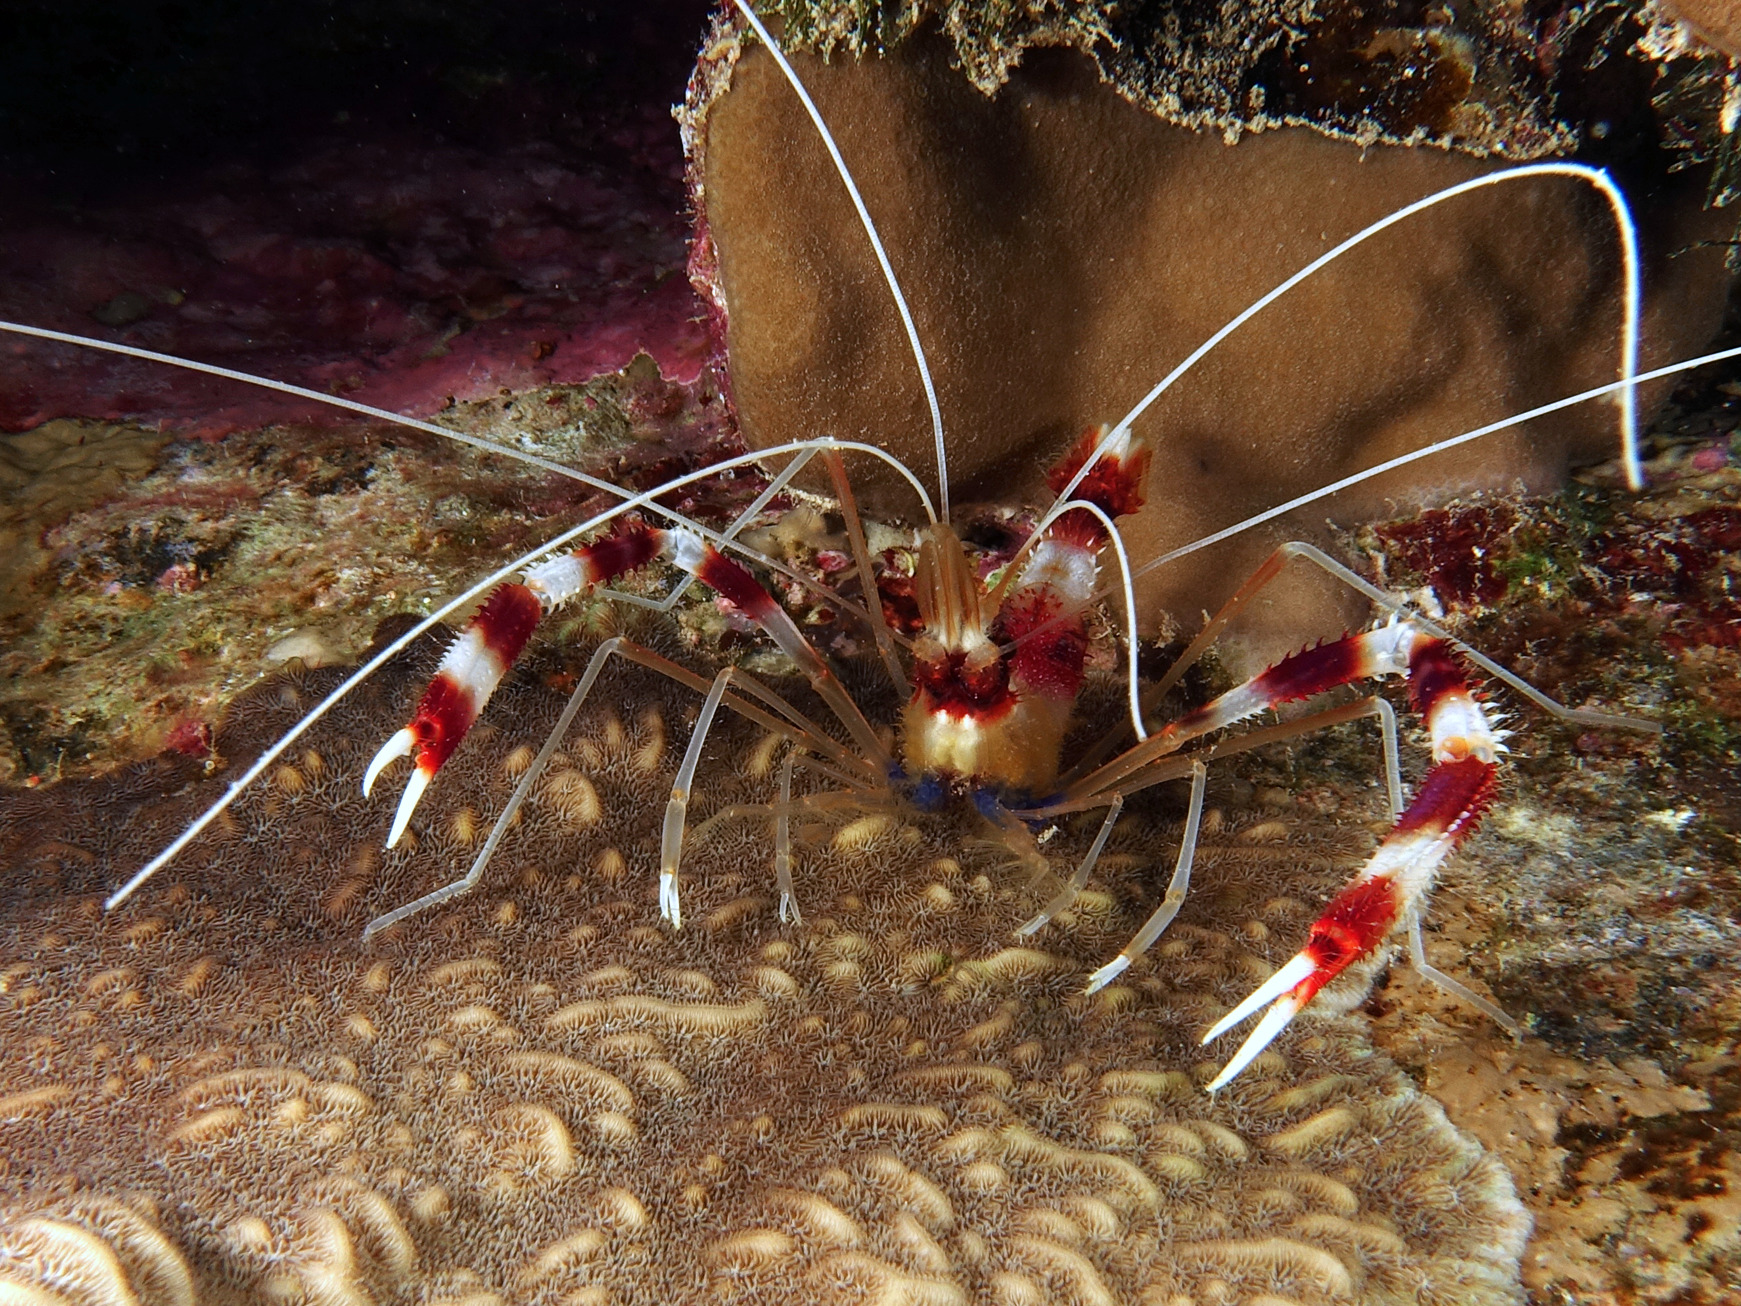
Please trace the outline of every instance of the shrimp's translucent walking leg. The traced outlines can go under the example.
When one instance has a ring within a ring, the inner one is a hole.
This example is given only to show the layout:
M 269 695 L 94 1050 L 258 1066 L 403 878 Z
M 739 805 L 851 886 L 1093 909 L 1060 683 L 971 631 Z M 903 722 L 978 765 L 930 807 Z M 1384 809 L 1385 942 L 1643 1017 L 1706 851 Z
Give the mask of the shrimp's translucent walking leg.
M 680 868 L 690 795 L 705 740 L 721 702 L 726 700 L 726 688 L 733 683 L 751 692 L 770 693 L 740 668 L 728 667 L 719 672 L 710 687 L 678 771 L 666 809 L 661 837 L 660 914 L 676 928 L 682 927 L 678 873 Z M 776 837 L 776 879 L 782 882 L 782 921 L 791 892 L 789 848 L 782 878 L 778 831 Z M 782 795 L 779 820 L 784 821 L 790 808 L 790 779 L 794 756 L 789 754 L 782 768 Z M 813 741 L 804 738 L 805 749 Z
M 1191 775 L 1194 762 L 1208 763 L 1366 716 L 1388 717 L 1394 724 L 1394 710 L 1377 696 L 1366 696 L 1352 702 L 1310 714 L 1294 720 L 1260 728 L 1221 741 L 1185 756 L 1165 755 L 1147 761 L 1106 789 L 1089 789 L 1046 806 L 1025 811 L 1028 819 L 1042 819 L 1102 807 L 1110 791 L 1126 796 L 1155 785 Z M 1394 745 L 1394 730 L 1386 743 Z M 1400 800 L 1400 780 L 1396 794 Z
M 1392 823 L 1399 819 L 1404 809 L 1404 796 L 1401 776 L 1397 721 L 1395 711 L 1388 702 L 1374 695 L 1370 700 L 1375 714 L 1379 717 L 1383 755 L 1383 769 L 1389 809 L 1389 818 Z
M 1166 929 L 1179 912 L 1188 890 L 1200 827 L 1207 772 L 1206 767 L 1199 761 L 1193 764 L 1191 793 L 1181 846 L 1172 876 L 1162 902 L 1119 954 L 1092 974 L 1086 986 L 1086 993 L 1095 993 L 1127 970 L 1135 958 L 1143 954 Z
M 798 749 L 789 749 L 782 764 L 780 780 L 780 792 L 775 823 L 775 854 L 774 859 L 777 890 L 779 894 L 779 918 L 783 924 L 789 920 L 794 924 L 802 926 L 802 917 L 796 902 L 792 876 L 791 839 L 790 833 L 791 789 L 794 766 Z
M 660 912 L 675 928 L 681 929 L 682 924 L 677 875 L 680 864 L 688 803 L 694 776 L 706 737 L 735 669 L 727 667 L 716 676 L 705 700 L 675 780 L 665 813 L 661 841 Z
M 826 798 L 846 798 L 856 806 L 868 810 L 886 805 L 878 800 L 888 795 L 866 791 L 864 778 L 850 776 L 805 754 L 800 746 L 795 761 L 810 770 L 842 783 L 847 789 L 824 794 L 816 793 L 803 796 L 798 805 L 817 810 L 826 805 L 822 800 Z M 768 803 L 739 803 L 718 809 L 690 831 L 686 838 L 701 838 L 717 824 L 754 817 L 773 817 L 776 813 L 776 805 Z
M 1479 1010 L 1516 1039 L 1522 1039 L 1524 1031 L 1518 1023 L 1499 1007 L 1448 974 L 1431 965 L 1425 955 L 1420 915 L 1416 913 L 1409 922 L 1410 963 L 1421 976 Z
M 1028 867 L 1032 873 L 1031 884 L 1039 882 L 1051 872 L 1051 865 L 1022 816 L 1011 810 L 990 790 L 982 790 L 975 794 L 975 801 L 981 813 L 998 832 L 1002 843 L 1020 862 Z
M 1043 907 L 1040 912 L 1015 930 L 1016 937 L 1030 937 L 1071 905 L 1086 883 L 1102 852 L 1124 804 L 1123 794 L 1114 794 L 1096 837 L 1075 873 L 1056 896 Z
M 1165 757 L 1152 761 L 1121 781 L 1113 792 L 1119 800 L 1141 789 L 1189 774 L 1194 778 L 1190 813 L 1187 819 L 1187 832 L 1195 843 L 1200 815 L 1202 776 L 1208 761 L 1366 716 L 1379 717 L 1385 765 L 1387 791 L 1393 821 L 1401 814 L 1403 804 L 1395 712 L 1387 702 L 1374 695 L 1293 721 L 1261 729 L 1186 757 Z M 1166 899 L 1121 955 L 1122 964 L 1117 960 L 1095 974 L 1105 974 L 1102 984 L 1119 973 L 1154 942 L 1176 916 L 1188 887 L 1191 866 L 1187 859 L 1176 872 Z M 1031 815 L 1058 815 L 1096 805 L 1105 795 L 1075 798 L 1037 811 Z M 1070 900 L 1062 893 L 1036 920 L 1023 927 L 1024 932 L 1036 927 Z M 1078 891 L 1087 874 L 1080 871 L 1066 892 L 1071 896 Z

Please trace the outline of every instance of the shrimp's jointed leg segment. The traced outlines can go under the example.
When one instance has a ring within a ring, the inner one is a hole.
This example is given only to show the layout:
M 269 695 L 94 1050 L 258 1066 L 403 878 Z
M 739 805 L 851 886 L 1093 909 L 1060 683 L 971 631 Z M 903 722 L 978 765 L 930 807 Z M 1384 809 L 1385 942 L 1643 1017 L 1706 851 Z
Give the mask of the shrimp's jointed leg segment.
M 1382 941 L 1399 920 L 1415 917 L 1439 865 L 1473 830 L 1495 793 L 1498 755 L 1503 746 L 1469 688 L 1450 645 L 1405 621 L 1287 658 L 1264 676 L 1322 678 L 1334 667 L 1348 666 L 1347 679 L 1406 667 L 1412 701 L 1428 725 L 1434 762 L 1416 795 L 1366 865 L 1314 923 L 1302 950 L 1204 1035 L 1205 1044 L 1268 1005 L 1269 1010 L 1209 1088 L 1220 1089 L 1257 1057 L 1319 990 Z
M 1128 969 L 1133 959 L 1145 952 L 1170 924 L 1181 908 L 1188 890 L 1200 825 L 1208 770 L 1200 760 L 1192 765 L 1192 784 L 1186 821 L 1173 874 L 1161 903 L 1117 957 L 1094 972 L 1085 991 L 1093 994 Z

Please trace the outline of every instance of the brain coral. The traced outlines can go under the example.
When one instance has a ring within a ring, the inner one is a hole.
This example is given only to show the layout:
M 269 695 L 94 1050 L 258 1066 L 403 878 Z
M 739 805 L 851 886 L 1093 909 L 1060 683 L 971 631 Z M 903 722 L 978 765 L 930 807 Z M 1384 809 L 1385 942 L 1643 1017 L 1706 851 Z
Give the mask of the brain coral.
M 653 870 L 659 817 L 694 696 L 630 670 L 580 720 L 477 893 L 361 944 L 365 920 L 455 873 L 537 745 L 556 699 L 529 677 L 500 694 L 399 851 L 379 848 L 387 812 L 357 794 L 362 760 L 401 717 L 413 677 L 380 678 L 124 909 L 104 916 L 100 896 L 217 791 L 185 758 L 4 799 L 0 836 L 10 886 L 0 917 L 0 1302 L 167 1306 L 196 1302 L 651 1303 L 1295 1303 L 1513 1301 L 1526 1220 L 1505 1173 L 1339 1016 L 1302 1022 L 1231 1088 L 1212 1098 L 1200 1088 L 1217 1063 L 1196 1034 L 1267 971 L 1268 935 L 1297 936 L 1310 894 L 1342 874 L 1355 850 L 1328 836 L 1217 811 L 1184 916 L 1128 985 L 1083 998 L 1082 982 L 1146 913 L 1174 836 L 1163 799 L 1133 803 L 1077 910 L 1022 947 L 1010 935 L 1040 894 L 955 818 L 815 810 L 796 861 L 805 925 L 782 926 L 773 907 L 767 820 L 730 812 L 693 846 L 685 891 L 694 919 L 680 934 L 659 926 Z M 719 736 L 696 786 L 702 815 L 770 796 L 759 731 L 736 723 Z M 245 757 L 331 681 L 327 670 L 269 683 L 236 703 L 218 752 Z M 1053 854 L 1079 855 L 1087 830 L 1063 833 Z

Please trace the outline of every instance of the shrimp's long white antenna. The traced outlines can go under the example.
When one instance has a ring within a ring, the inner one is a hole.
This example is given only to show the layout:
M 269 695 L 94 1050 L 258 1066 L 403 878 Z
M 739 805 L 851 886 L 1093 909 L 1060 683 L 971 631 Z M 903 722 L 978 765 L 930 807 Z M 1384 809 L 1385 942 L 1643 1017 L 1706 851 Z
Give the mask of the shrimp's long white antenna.
M 126 356 L 231 380 L 262 389 L 268 389 L 449 439 L 488 452 L 501 454 L 521 462 L 586 484 L 590 487 L 619 496 L 625 493 L 621 487 L 588 475 L 566 465 L 480 437 L 325 392 L 192 359 L 165 354 L 117 342 L 0 320 L 0 331 Z
M 875 253 L 894 300 L 908 337 L 931 413 L 938 473 L 940 514 L 943 521 L 949 521 L 950 510 L 944 429 L 934 384 L 912 315 L 876 226 L 831 132 L 808 92 L 779 46 L 747 0 L 733 0 L 772 55 L 808 113 L 846 188 Z
M 1503 429 L 1660 378 L 1685 372 L 1708 364 L 1741 357 L 1741 347 L 1732 347 L 1647 371 L 1557 400 L 1457 435 L 1385 461 L 1255 515 L 1233 525 L 1166 552 L 1135 569 L 1134 576 L 1141 576 L 1167 563 L 1214 544 L 1342 490 L 1421 459 L 1470 442 Z
M 1609 202 L 1620 240 L 1624 275 L 1619 384 L 1588 393 L 1619 393 L 1621 454 L 1629 488 L 1635 492 L 1644 488 L 1637 438 L 1636 386 L 1646 378 L 1637 375 L 1642 291 L 1637 230 L 1624 194 L 1604 170 L 1572 162 L 1547 162 L 1521 165 L 1456 184 L 1400 208 L 1341 242 L 1260 297 L 1199 345 L 1106 434 L 1070 482 L 1059 492 L 1059 502 L 1068 499 L 1107 449 L 1127 433 L 1132 423 L 1204 356 L 1256 314 L 1304 280 L 1375 235 L 1427 209 L 1477 189 L 1509 181 L 1544 176 L 1567 176 L 1593 185 Z M 1503 424 L 1524 420 L 1550 407 Z
M 858 441 L 795 441 L 735 457 L 685 475 L 638 494 L 543 543 L 496 570 L 423 619 L 342 682 L 230 785 L 222 796 L 189 825 L 187 829 L 106 900 L 105 911 L 119 906 L 231 805 L 249 785 L 299 737 L 386 662 L 448 616 L 542 556 L 626 513 L 649 505 L 654 498 L 723 471 L 753 464 L 764 458 L 814 449 L 820 444 L 845 451 L 859 451 L 880 458 L 913 481 L 915 488 L 929 509 L 929 498 L 906 467 L 884 450 Z
M 291 395 L 440 437 L 575 480 L 596 490 L 625 499 L 630 493 L 621 486 L 589 475 L 572 467 L 491 440 L 320 391 L 211 364 L 111 341 L 1 320 L 0 331 L 136 358 L 209 375 Z M 718 547 L 730 549 L 805 585 L 847 609 L 868 617 L 856 604 L 790 566 L 734 539 L 732 530 L 722 535 L 664 505 L 649 503 L 644 506 L 677 524 L 693 529 Z M 876 456 L 889 463 L 913 488 L 929 520 L 936 521 L 936 514 L 927 492 L 910 470 L 884 451 L 876 450 Z M 828 447 L 869 449 L 824 438 L 787 447 L 808 447 L 813 451 Z M 742 465 L 742 458 L 730 465 Z

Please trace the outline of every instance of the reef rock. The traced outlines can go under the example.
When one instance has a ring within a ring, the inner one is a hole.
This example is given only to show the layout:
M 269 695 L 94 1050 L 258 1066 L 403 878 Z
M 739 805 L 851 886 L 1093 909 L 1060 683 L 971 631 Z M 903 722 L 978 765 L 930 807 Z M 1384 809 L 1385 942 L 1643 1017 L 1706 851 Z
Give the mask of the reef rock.
M 1034 494 L 1043 468 L 1082 429 L 1120 418 L 1183 356 L 1253 300 L 1354 231 L 1412 200 L 1501 166 L 1495 159 L 1439 149 L 1333 140 L 1314 128 L 1195 131 L 1150 110 L 1082 53 L 1031 42 L 991 96 L 962 75 L 960 33 L 921 26 L 880 53 L 794 58 L 861 187 L 907 293 L 939 390 L 954 498 Z M 1148 506 L 1125 533 L 1139 561 L 1416 447 L 1616 378 L 1619 355 L 1619 245 L 1607 207 L 1588 185 L 1557 177 L 1516 182 L 1462 197 L 1386 233 L 1277 302 L 1207 358 L 1136 425 L 1156 451 Z M 701 240 L 692 265 L 729 342 L 731 392 L 752 445 L 825 434 L 883 444 L 927 477 L 935 468 L 929 412 L 901 324 L 843 187 L 809 121 L 770 57 L 722 22 L 693 84 L 688 119 Z M 1146 629 L 1214 607 L 1278 540 L 1480 488 L 1557 485 L 1569 463 L 1609 455 L 1617 439 L 1614 406 L 1597 401 L 1363 485 L 1223 548 L 1149 574 L 1138 586 Z M 1656 178 L 1639 211 L 1647 253 L 1645 359 L 1656 364 L 1692 353 L 1716 330 L 1727 286 L 1722 249 L 1685 247 L 1728 234 L 1732 219 L 1702 208 L 1703 185 Z M 1320 627 L 1337 606 L 1313 597 L 1272 617 L 1284 643 Z M 1541 154 L 1571 142 L 1565 127 L 1542 127 L 1513 152 Z M 912 514 L 911 495 L 885 480 L 869 496 Z

